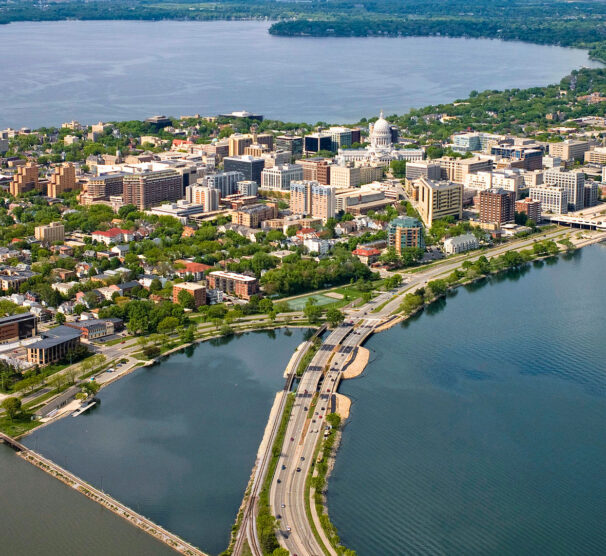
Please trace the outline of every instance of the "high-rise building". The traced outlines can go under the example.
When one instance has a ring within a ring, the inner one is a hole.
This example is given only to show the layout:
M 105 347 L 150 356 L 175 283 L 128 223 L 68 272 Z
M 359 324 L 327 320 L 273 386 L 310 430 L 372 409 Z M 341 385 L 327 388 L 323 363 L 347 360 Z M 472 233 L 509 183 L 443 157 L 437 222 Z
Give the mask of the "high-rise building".
M 332 165 L 330 160 L 319 157 L 297 160 L 297 164 L 303 169 L 303 180 L 308 181 L 317 181 L 322 184 L 326 185 L 330 185 L 330 173 Z
M 463 191 L 463 184 L 446 181 L 436 182 L 424 177 L 422 177 L 414 183 L 418 190 L 418 201 L 417 208 L 424 223 L 427 227 L 431 227 L 433 220 L 439 219 L 448 216 L 452 216 L 459 219 L 462 217 Z
M 534 143 L 528 144 L 513 144 L 507 142 L 493 145 L 490 150 L 491 154 L 501 158 L 507 159 L 510 166 L 527 170 L 536 170 L 542 168 L 543 151 L 538 144 Z
M 542 213 L 549 212 L 557 214 L 566 214 L 568 211 L 568 198 L 567 193 L 563 188 L 554 186 L 531 187 L 529 191 L 529 195 L 532 199 L 541 203 L 541 207 Z
M 162 170 L 160 171 L 147 171 L 135 174 L 125 174 L 123 180 L 123 204 L 134 204 L 139 210 L 144 210 L 161 203 L 165 201 L 175 201 L 182 198 L 182 176 L 174 170 Z
M 298 181 L 302 180 L 304 176 L 302 166 L 298 164 L 286 164 L 288 165 L 278 166 L 271 168 L 266 168 L 262 171 L 261 178 L 261 188 L 265 190 L 280 191 L 290 191 L 290 183 L 293 181 Z
M 440 164 L 442 169 L 441 178 L 456 183 L 463 184 L 468 174 L 484 171 L 492 171 L 492 160 L 478 157 L 465 159 L 452 157 L 443 157 L 435 160 Z
M 208 187 L 214 188 L 220 191 L 221 198 L 237 193 L 237 183 L 246 179 L 245 175 L 239 171 L 228 171 L 224 172 L 209 175 L 202 178 L 202 184 Z
M 233 134 L 228 138 L 229 149 L 228 153 L 230 157 L 244 155 L 246 147 L 252 146 L 252 140 L 251 136 L 247 135 L 239 134 Z
M 316 181 L 303 180 L 291 182 L 290 208 L 293 214 L 303 214 L 321 218 L 324 220 L 334 217 L 336 213 L 336 192 L 334 187 L 320 184 Z
M 303 138 L 301 137 L 289 135 L 278 136 L 275 140 L 276 150 L 288 151 L 291 155 L 291 157 L 298 157 L 302 156 L 303 150 Z
M 204 212 L 210 212 L 218 210 L 221 194 L 220 189 L 203 185 L 195 184 L 197 185 L 192 185 L 186 188 L 186 200 L 193 204 L 202 205 L 204 208 Z
M 515 218 L 515 192 L 494 188 L 479 192 L 480 204 L 479 218 L 481 223 L 492 224 L 498 227 L 507 223 L 514 222 Z
M 357 187 L 357 186 L 381 179 L 383 175 L 383 167 L 377 166 L 346 166 L 332 165 L 330 168 L 330 185 L 341 188 Z
M 52 175 L 48 184 L 47 191 L 48 196 L 53 197 L 58 197 L 61 193 L 77 190 L 79 187 L 76 181 L 76 170 L 73 164 L 68 163 L 55 169 L 55 171 Z
M 40 190 L 39 173 L 37 164 L 30 162 L 23 166 L 18 166 L 16 172 L 10 185 L 10 192 L 13 196 L 17 196 L 29 191 L 36 190 Z
M 330 127 L 328 131 L 331 137 L 331 151 L 337 152 L 339 148 L 348 147 L 352 146 L 352 130 L 348 128 L 344 127 Z
M 226 157 L 224 160 L 224 168 L 225 172 L 240 172 L 245 175 L 243 179 L 255 181 L 261 184 L 261 172 L 263 171 L 265 162 L 263 158 L 257 158 L 247 155 L 242 156 Z
M 247 196 L 258 196 L 258 186 L 257 182 L 249 180 L 244 180 L 237 183 L 237 192 L 242 195 Z
M 52 222 L 49 224 L 35 227 L 34 231 L 35 238 L 45 245 L 49 245 L 56 241 L 64 241 L 65 237 L 65 229 L 63 224 L 59 222 Z
M 587 163 L 593 163 L 602 165 L 606 164 L 606 147 L 597 147 L 594 149 L 588 151 L 584 153 L 584 161 Z
M 600 198 L 600 189 L 597 183 L 593 182 L 585 182 L 584 189 L 584 207 L 591 207 L 596 206 Z
M 589 141 L 565 140 L 566 141 L 551 143 L 549 145 L 549 155 L 556 156 L 566 161 L 571 160 L 578 160 L 582 161 L 586 152 L 590 150 L 591 145 Z
M 413 180 L 423 177 L 427 177 L 431 180 L 438 181 L 441 179 L 441 172 L 442 172 L 440 163 L 430 160 L 420 160 L 416 161 L 411 161 L 406 163 L 406 179 Z
M 404 249 L 412 247 L 420 248 L 424 248 L 423 227 L 420 221 L 415 218 L 409 217 L 400 217 L 390 221 L 388 228 L 388 245 L 394 248 L 398 255 L 401 255 Z
M 315 133 L 308 135 L 304 136 L 304 154 L 312 154 L 317 153 L 323 150 L 331 151 L 332 147 L 332 137 L 330 133 L 320 132 L 322 133 Z
M 94 176 L 88 177 L 84 185 L 84 191 L 80 197 L 80 202 L 85 205 L 88 205 L 98 201 L 109 200 L 110 197 L 116 195 L 122 195 L 123 191 L 123 180 L 124 174 L 120 173 L 115 173 L 111 174 L 106 174 L 99 176 Z
M 583 171 L 565 171 L 560 167 L 545 170 L 544 175 L 544 183 L 547 185 L 561 187 L 567 192 L 568 206 L 568 210 L 574 211 L 583 209 L 584 205 L 585 191 L 584 193 L 585 177 Z
M 541 205 L 540 201 L 528 197 L 518 201 L 516 201 L 515 208 L 516 212 L 520 213 L 525 213 L 529 219 L 537 223 L 541 223 Z
M 514 192 L 517 199 L 519 189 L 524 187 L 524 178 L 521 170 L 517 169 L 489 171 L 483 171 L 467 175 L 464 183 L 465 189 L 474 189 L 480 191 L 496 188 Z

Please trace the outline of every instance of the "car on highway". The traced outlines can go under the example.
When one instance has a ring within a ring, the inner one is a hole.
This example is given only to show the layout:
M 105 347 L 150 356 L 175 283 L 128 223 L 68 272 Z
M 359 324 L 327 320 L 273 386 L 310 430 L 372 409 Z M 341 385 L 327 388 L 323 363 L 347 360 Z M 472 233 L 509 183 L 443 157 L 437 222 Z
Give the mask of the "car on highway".
M 293 441 L 294 441 L 294 437 L 291 437 L 290 440 Z
M 277 479 L 277 483 L 280 484 L 281 483 L 281 479 Z
M 286 469 L 286 465 L 282 465 L 282 470 L 285 470 Z
M 281 505 L 282 508 L 285 508 L 286 506 L 283 502 Z
M 297 467 L 296 471 L 299 472 L 301 471 L 301 468 L 299 467 Z
M 291 527 L 289 525 L 288 527 L 287 525 L 286 530 L 290 532 L 291 531 Z
M 303 456 L 301 456 L 301 461 L 304 461 L 305 459 L 305 457 Z

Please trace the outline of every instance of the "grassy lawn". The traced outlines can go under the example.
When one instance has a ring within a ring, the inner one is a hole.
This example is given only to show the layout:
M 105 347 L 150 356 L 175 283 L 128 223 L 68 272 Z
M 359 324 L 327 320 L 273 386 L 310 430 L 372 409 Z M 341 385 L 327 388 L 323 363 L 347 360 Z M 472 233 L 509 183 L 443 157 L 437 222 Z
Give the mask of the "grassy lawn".
M 321 294 L 310 294 L 288 301 L 288 306 L 290 310 L 295 311 L 302 311 L 307 303 L 308 299 L 312 298 L 316 300 L 316 304 L 319 306 L 324 306 L 333 304 L 337 303 L 341 300 Z
M 12 421 L 6 417 L 0 417 L 0 430 L 9 436 L 16 437 L 21 435 L 40 425 L 41 423 L 35 420 L 30 420 L 30 415 L 26 414 L 22 417 L 17 417 Z

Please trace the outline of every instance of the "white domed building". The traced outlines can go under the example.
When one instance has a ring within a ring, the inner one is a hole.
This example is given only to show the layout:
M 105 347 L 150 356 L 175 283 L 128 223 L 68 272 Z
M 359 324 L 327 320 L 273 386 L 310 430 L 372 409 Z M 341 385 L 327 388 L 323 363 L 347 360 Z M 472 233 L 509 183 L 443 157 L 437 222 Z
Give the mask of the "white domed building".
M 394 149 L 392 141 L 392 132 L 390 124 L 385 120 L 381 111 L 380 115 L 374 124 L 369 124 L 369 133 L 370 145 L 363 149 L 339 149 L 337 159 L 338 164 L 345 165 L 352 163 L 356 165 L 380 165 L 385 166 L 389 165 L 392 160 L 419 160 L 423 159 L 424 154 L 421 149 L 409 150 L 411 149 L 402 150 Z

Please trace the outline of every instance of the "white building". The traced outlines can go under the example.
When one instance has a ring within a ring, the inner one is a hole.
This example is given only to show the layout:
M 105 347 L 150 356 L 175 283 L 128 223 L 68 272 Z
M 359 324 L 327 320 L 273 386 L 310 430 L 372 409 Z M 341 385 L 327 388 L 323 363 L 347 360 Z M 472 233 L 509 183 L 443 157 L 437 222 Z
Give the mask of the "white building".
M 522 173 L 515 170 L 504 169 L 506 170 L 488 171 L 482 171 L 475 173 L 468 174 L 465 178 L 464 185 L 465 189 L 473 189 L 479 191 L 495 188 L 500 188 L 509 191 L 515 192 L 517 198 L 519 189 L 524 187 L 524 179 Z
M 454 237 L 448 238 L 444 241 L 444 250 L 445 254 L 449 255 L 479 248 L 479 243 L 477 238 L 473 234 L 469 233 Z
M 277 166 L 270 168 L 265 168 L 261 173 L 261 188 L 265 190 L 278 191 L 290 191 L 290 183 L 293 181 L 299 181 L 303 179 L 303 168 L 296 164 L 286 164 L 281 166 Z
M 542 213 L 549 212 L 557 214 L 566 214 L 568 211 L 568 198 L 567 193 L 563 188 L 553 186 L 549 187 L 530 187 L 529 195 L 533 200 L 541 202 L 541 209 Z
M 210 212 L 218 210 L 221 193 L 219 189 L 202 185 L 195 184 L 186 188 L 186 201 L 190 202 L 190 203 L 203 206 L 203 212 Z
M 247 196 L 258 196 L 258 185 L 256 181 L 250 180 L 245 180 L 237 183 L 238 193 Z
M 379 118 L 374 124 L 369 125 L 370 139 L 370 145 L 364 149 L 339 149 L 338 153 L 337 160 L 340 165 L 345 165 L 348 163 L 381 165 L 386 166 L 393 160 L 421 160 L 424 156 L 423 150 L 419 149 L 403 149 L 399 150 L 394 148 L 392 142 L 392 133 L 390 125 L 383 117 L 382 111 Z
M 189 217 L 205 212 L 205 207 L 201 204 L 195 204 L 185 200 L 179 200 L 175 203 L 166 203 L 159 206 L 153 207 L 145 213 L 149 214 L 163 216 L 170 216 L 178 220 L 185 225 Z
M 546 185 L 553 185 L 564 189 L 567 193 L 568 205 L 568 209 L 574 211 L 584 209 L 584 191 L 585 177 L 583 171 L 565 171 L 560 167 L 548 169 L 544 173 L 544 181 Z

